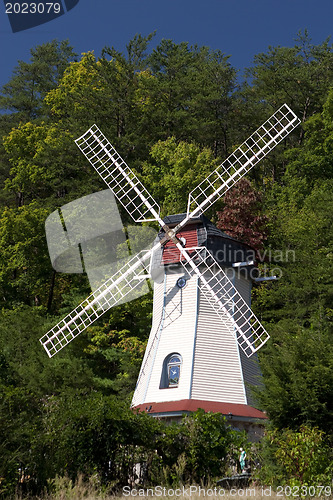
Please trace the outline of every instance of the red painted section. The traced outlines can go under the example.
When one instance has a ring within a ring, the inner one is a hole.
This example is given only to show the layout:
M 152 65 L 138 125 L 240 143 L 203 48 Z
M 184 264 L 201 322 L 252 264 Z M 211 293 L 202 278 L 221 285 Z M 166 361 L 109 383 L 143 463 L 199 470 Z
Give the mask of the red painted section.
M 186 228 L 186 227 L 182 230 L 177 233 L 177 238 L 185 238 L 186 241 L 185 248 L 195 247 L 198 246 L 197 225 L 193 225 Z M 180 259 L 180 252 L 172 241 L 168 241 L 164 247 L 162 260 L 163 264 L 179 263 Z
M 221 413 L 226 416 L 231 415 L 240 417 L 244 417 L 260 419 L 268 419 L 267 414 L 248 405 L 199 400 L 188 399 L 185 400 L 155 403 L 147 403 L 136 406 L 134 409 L 147 412 L 150 414 L 160 413 L 187 412 L 193 412 L 200 408 L 201 408 L 206 412 Z

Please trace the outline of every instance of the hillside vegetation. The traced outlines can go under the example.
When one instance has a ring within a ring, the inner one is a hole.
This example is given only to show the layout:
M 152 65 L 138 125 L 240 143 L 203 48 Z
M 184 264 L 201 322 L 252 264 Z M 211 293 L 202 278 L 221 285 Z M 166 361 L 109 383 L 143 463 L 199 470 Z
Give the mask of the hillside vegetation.
M 271 423 L 270 434 L 259 453 L 264 465 L 260 473 L 263 483 L 326 484 L 333 468 L 329 445 L 333 439 L 333 354 L 332 345 L 333 313 L 333 50 L 329 40 L 314 46 L 307 33 L 297 35 L 294 47 L 270 47 L 266 53 L 258 54 L 244 75 L 240 75 L 223 52 L 163 39 L 154 49 L 149 46 L 154 35 L 134 37 L 123 54 L 108 45 L 99 56 L 91 52 L 76 56 L 68 41 L 54 41 L 31 49 L 30 62 L 19 61 L 10 81 L 2 88 L 0 99 L 0 288 L 0 492 L 6 499 L 20 487 L 24 493 L 39 493 L 57 477 L 66 476 L 74 480 L 81 472 L 115 488 L 125 485 L 134 462 L 146 462 L 149 484 L 203 482 L 227 473 L 227 456 L 234 459 L 245 436 L 229 431 L 222 416 L 195 414 L 178 427 L 165 427 L 146 415 L 136 415 L 128 410 L 152 321 L 152 293 L 107 312 L 102 318 L 52 359 L 48 359 L 38 339 L 91 292 L 86 275 L 57 273 L 51 267 L 45 234 L 45 220 L 53 211 L 71 201 L 106 188 L 73 142 L 95 122 L 139 177 L 161 207 L 163 215 L 185 211 L 188 193 L 285 101 L 301 119 L 301 125 L 247 176 L 248 181 L 214 206 L 208 216 L 223 229 L 243 239 L 250 238 L 258 253 L 262 274 L 278 274 L 280 281 L 261 284 L 253 290 L 253 308 L 272 337 L 259 354 L 265 386 L 257 392 L 258 406 L 267 412 Z M 122 212 L 123 222 L 132 224 Z

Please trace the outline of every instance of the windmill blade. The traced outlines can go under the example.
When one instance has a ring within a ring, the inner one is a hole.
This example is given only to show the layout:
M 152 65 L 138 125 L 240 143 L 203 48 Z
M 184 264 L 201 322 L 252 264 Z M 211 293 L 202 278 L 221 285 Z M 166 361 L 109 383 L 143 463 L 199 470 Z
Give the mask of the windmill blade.
M 127 297 L 143 284 L 148 275 L 141 273 L 147 270 L 147 261 L 149 262 L 152 250 L 150 250 L 136 255 L 131 259 L 109 279 L 62 320 L 40 339 L 40 341 L 50 358 L 58 352 L 81 333 L 108 310 Z
M 267 341 L 270 337 L 266 330 L 254 314 L 248 305 L 238 292 L 233 284 L 213 256 L 209 253 L 205 247 L 194 247 L 181 250 L 184 258 L 180 261 L 187 272 L 193 271 L 199 276 L 198 287 L 223 322 L 227 316 L 234 327 L 237 340 L 244 353 L 249 357 L 260 349 Z
M 288 106 L 284 104 L 218 167 L 189 194 L 187 213 L 187 220 L 205 211 L 226 192 L 255 165 L 263 158 L 293 130 L 300 122 L 298 118 Z
M 156 220 L 161 221 L 159 215 L 160 207 L 145 188 L 139 180 L 96 125 L 94 125 L 81 136 L 74 141 L 90 163 L 107 185 L 135 222 L 152 221 Z

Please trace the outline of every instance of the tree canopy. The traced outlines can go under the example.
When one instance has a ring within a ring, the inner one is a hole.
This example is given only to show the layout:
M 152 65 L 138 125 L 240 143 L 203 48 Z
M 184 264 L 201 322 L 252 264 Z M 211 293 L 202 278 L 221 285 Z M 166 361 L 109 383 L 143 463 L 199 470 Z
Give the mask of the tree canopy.
M 80 472 L 93 473 L 97 468 L 106 480 L 120 484 L 132 465 L 129 456 L 149 464 L 152 482 L 162 480 L 156 471 L 165 469 L 168 482 L 208 479 L 224 470 L 224 457 L 232 454 L 243 438 L 229 431 L 220 416 L 196 414 L 177 428 L 165 428 L 156 421 L 127 411 L 133 390 L 150 329 L 152 306 L 152 293 L 108 312 L 55 358 L 48 360 L 37 340 L 90 293 L 86 275 L 56 273 L 50 264 L 44 226 L 47 216 L 65 204 L 105 187 L 75 146 L 74 140 L 96 122 L 162 207 L 162 215 L 186 211 L 188 193 L 285 101 L 301 118 L 302 124 L 208 214 L 224 230 L 254 246 L 261 255 L 262 266 L 278 270 L 280 279 L 253 287 L 253 308 L 273 338 L 259 353 L 264 385 L 257 393 L 257 401 L 281 436 L 280 451 L 286 448 L 290 434 L 283 434 L 286 427 L 297 434 L 303 424 L 332 439 L 332 381 L 333 263 L 333 51 L 329 39 L 315 46 L 306 32 L 298 34 L 294 47 L 270 47 L 266 53 L 258 54 L 242 79 L 224 52 L 163 39 L 152 51 L 149 45 L 155 34 L 134 36 L 123 53 L 106 46 L 98 57 L 92 51 L 77 57 L 68 41 L 53 41 L 32 49 L 30 62 L 19 61 L 9 82 L 0 91 L 0 143 L 0 412 L 1 425 L 0 456 L 0 490 L 4 497 L 16 489 L 18 470 L 28 469 L 30 492 L 40 492 L 50 479 L 66 473 L 73 478 Z M 126 214 L 121 212 L 125 226 L 129 221 Z

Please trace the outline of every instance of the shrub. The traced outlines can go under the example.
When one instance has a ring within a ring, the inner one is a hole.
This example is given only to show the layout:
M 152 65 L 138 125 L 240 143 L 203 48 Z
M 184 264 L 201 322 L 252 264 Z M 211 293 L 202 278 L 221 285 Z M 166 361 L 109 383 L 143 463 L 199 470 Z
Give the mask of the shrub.
M 325 433 L 316 427 L 311 427 L 303 425 L 296 431 L 290 429 L 278 430 L 272 430 L 268 432 L 262 444 L 261 454 L 262 468 L 258 474 L 258 478 L 262 483 L 276 485 L 287 484 L 293 486 L 331 484 L 331 480 L 333 469 L 333 454 L 329 445 L 329 441 Z

